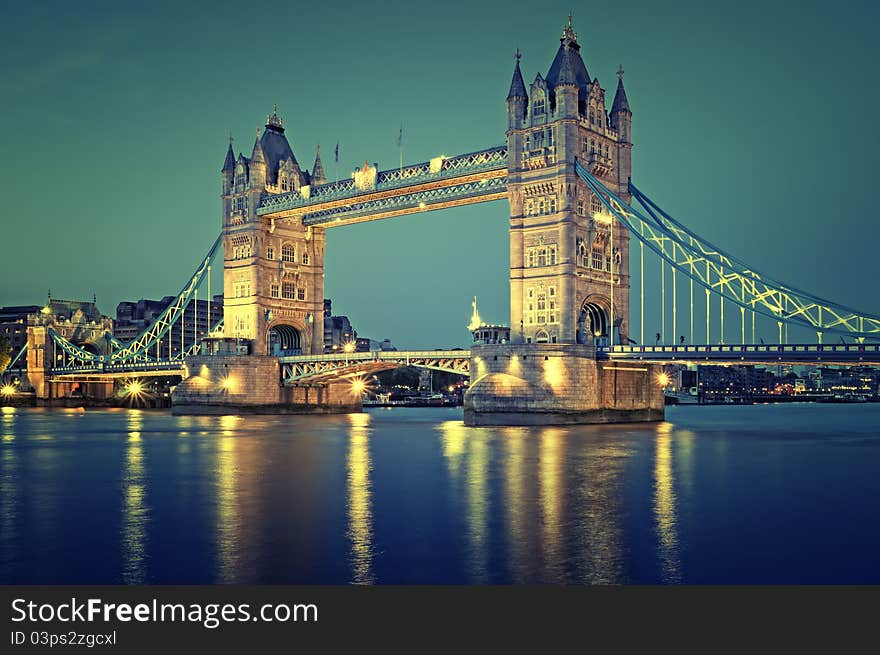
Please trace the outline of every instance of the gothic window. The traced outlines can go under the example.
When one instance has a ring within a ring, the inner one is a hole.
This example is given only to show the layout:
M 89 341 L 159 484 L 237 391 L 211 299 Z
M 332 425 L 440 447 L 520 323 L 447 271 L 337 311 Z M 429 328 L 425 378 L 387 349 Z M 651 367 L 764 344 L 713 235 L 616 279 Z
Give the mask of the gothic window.
M 544 197 L 540 197 L 537 202 L 537 213 L 540 214 L 545 214 L 546 200 Z
M 592 126 L 596 123 L 595 115 L 595 111 L 593 109 L 589 109 L 589 121 Z
M 542 267 L 547 266 L 547 249 L 542 247 L 543 248 L 538 248 L 537 253 L 537 266 Z
M 590 143 L 590 152 L 591 154 L 595 154 L 597 150 L 597 146 L 595 140 L 591 140 Z
M 603 206 L 601 200 L 594 193 L 590 199 L 590 210 L 593 215 L 597 214 L 601 212 Z
M 590 148 L 589 147 L 589 140 L 586 136 L 583 139 L 583 146 L 582 150 L 585 154 L 589 152 Z
M 530 249 L 528 252 L 528 260 L 527 267 L 534 267 L 536 264 L 536 256 L 535 249 Z M 531 297 L 531 290 L 529 293 L 529 297 Z
M 554 146 L 554 138 L 553 129 L 548 127 L 547 132 L 547 143 L 548 147 L 550 147 Z
M 554 297 L 555 295 L 555 287 L 549 287 L 549 288 L 548 292 L 550 297 Z M 553 307 L 552 302 L 551 304 L 551 310 Z
M 551 213 L 555 213 L 556 211 L 556 204 L 557 202 L 555 196 L 549 199 L 548 208 L 548 212 Z
M 585 243 L 581 242 L 578 247 L 578 265 L 582 267 L 589 267 L 589 255 L 588 250 Z
M 535 99 L 533 109 L 533 114 L 536 116 L 545 114 L 545 102 L 544 97 L 540 96 Z
M 308 265 L 309 263 L 309 255 L 306 251 L 302 255 L 302 264 L 304 265 Z
M 279 298 L 280 293 L 279 286 L 278 284 L 271 284 L 270 287 L 270 294 L 272 298 Z
M 296 262 L 294 245 L 287 243 L 282 245 L 281 255 L 282 261 L 285 262 L 295 263 Z
M 549 251 L 549 265 L 555 265 L 557 262 L 557 250 L 556 246 L 550 246 Z
M 542 130 L 540 130 L 533 133 L 533 149 L 539 149 L 543 147 L 544 134 Z
M 526 212 L 525 212 L 527 216 L 531 216 L 534 215 L 534 200 L 530 197 L 526 202 Z
M 537 301 L 537 311 L 544 311 L 546 308 L 546 299 L 544 294 L 539 294 Z
M 604 267 L 604 255 L 601 250 L 597 249 L 592 249 L 592 268 L 599 270 L 602 270 Z
M 267 249 L 266 254 L 266 258 L 269 260 L 274 260 L 275 258 L 274 248 L 270 245 Z
M 576 210 L 577 214 L 581 216 L 585 216 L 585 205 L 584 201 L 582 197 L 578 197 L 577 201 Z
M 282 176 L 280 181 L 281 183 L 281 190 L 284 192 L 289 191 L 289 184 L 288 179 L 286 176 Z
M 297 299 L 300 301 L 304 301 L 306 298 L 305 293 L 305 289 L 300 287 L 297 291 Z
M 531 289 L 529 289 L 528 292 L 528 296 L 529 298 L 533 298 L 534 294 L 534 291 Z
M 295 299 L 295 292 L 296 292 L 294 283 L 290 282 L 282 282 L 282 297 L 285 299 Z

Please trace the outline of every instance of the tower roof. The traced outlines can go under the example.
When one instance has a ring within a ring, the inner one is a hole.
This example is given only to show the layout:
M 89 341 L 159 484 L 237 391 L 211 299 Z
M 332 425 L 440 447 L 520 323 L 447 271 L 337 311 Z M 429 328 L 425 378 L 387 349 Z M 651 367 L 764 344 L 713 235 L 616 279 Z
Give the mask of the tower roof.
M 235 163 L 235 157 L 232 145 L 233 138 L 230 135 L 229 139 L 229 143 L 223 167 L 220 172 L 229 172 L 233 171 Z
M 273 108 L 273 113 L 268 116 L 265 128 L 260 142 L 267 166 L 267 183 L 276 185 L 277 179 L 278 167 L 281 162 L 288 159 L 299 169 L 299 165 L 286 136 L 282 119 L 277 115 L 277 105 Z
M 265 163 L 265 156 L 264 151 L 261 144 L 261 139 L 258 128 L 252 153 L 251 160 L 252 163 Z
M 311 180 L 313 184 L 323 184 L 326 180 L 324 171 L 320 155 L 320 145 L 317 145 L 316 154 L 314 165 L 311 174 Z
M 624 87 L 623 80 L 623 69 L 621 65 L 618 71 L 618 77 L 619 79 L 617 88 L 610 113 L 617 113 L 625 111 L 631 113 Z
M 555 86 L 569 85 L 574 86 L 578 86 L 578 83 L 574 67 L 571 56 L 566 53 L 566 56 L 563 56 L 557 80 Z M 567 50 L 569 49 L 570 45 L 566 43 L 562 46 Z
M 526 98 L 528 97 L 520 67 L 520 63 L 521 54 L 518 48 L 517 48 L 515 56 L 516 63 L 510 88 L 507 98 L 509 100 L 515 98 Z
M 579 95 L 581 100 L 585 99 L 588 93 L 591 79 L 580 53 L 580 46 L 577 41 L 577 35 L 573 29 L 571 16 L 569 16 L 568 22 L 563 31 L 558 51 L 545 78 L 551 88 L 563 83 L 560 79 L 564 68 L 568 68 L 572 72 L 566 73 L 567 77 L 573 73 L 574 81 L 579 89 Z

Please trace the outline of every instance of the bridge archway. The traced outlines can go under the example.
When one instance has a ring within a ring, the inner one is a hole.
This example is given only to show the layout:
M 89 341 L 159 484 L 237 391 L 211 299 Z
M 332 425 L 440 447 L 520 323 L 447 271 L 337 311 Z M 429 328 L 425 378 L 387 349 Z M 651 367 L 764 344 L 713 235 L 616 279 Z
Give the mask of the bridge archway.
M 609 332 L 609 326 L 608 313 L 603 305 L 595 299 L 587 298 L 581 308 L 578 321 L 577 332 L 577 342 L 580 344 L 603 345 L 608 342 Z
M 299 329 L 291 325 L 278 323 L 272 326 L 267 332 L 267 351 L 269 355 L 277 356 L 288 355 L 297 355 L 302 353 L 302 337 Z

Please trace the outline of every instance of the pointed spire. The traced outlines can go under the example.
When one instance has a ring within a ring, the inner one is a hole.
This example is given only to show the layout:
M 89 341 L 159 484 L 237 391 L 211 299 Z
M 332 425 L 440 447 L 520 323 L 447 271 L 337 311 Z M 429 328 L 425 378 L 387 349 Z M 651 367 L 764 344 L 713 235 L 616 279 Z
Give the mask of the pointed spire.
M 260 163 L 265 164 L 265 155 L 261 143 L 260 134 L 260 130 L 259 126 L 256 130 L 256 137 L 254 146 L 251 158 L 251 163 Z
M 577 86 L 578 84 L 573 62 L 572 61 L 573 52 L 570 48 L 570 45 L 567 41 L 564 45 L 564 51 L 559 74 L 556 83 L 557 87 L 565 85 Z
M 577 34 L 573 28 L 572 15 L 568 14 L 568 23 L 564 26 L 561 39 L 565 43 L 573 43 L 577 44 Z
M 312 184 L 315 185 L 327 183 L 320 155 L 320 145 L 318 145 L 316 151 L 316 156 L 311 175 Z
M 625 111 L 631 113 L 624 87 L 623 80 L 624 71 L 622 65 L 618 69 L 617 74 L 619 79 L 617 88 L 611 110 L 612 114 Z
M 480 327 L 483 323 L 477 309 L 477 298 L 475 295 L 472 304 L 472 314 L 470 322 L 468 326 L 468 330 L 473 331 Z
M 518 47 L 515 54 L 515 68 L 509 92 L 507 99 L 521 98 L 525 99 L 528 97 L 520 67 L 520 62 L 521 54 Z
M 233 171 L 235 162 L 235 157 L 232 145 L 233 141 L 232 135 L 230 133 L 229 138 L 229 143 L 224 164 L 221 172 L 229 172 Z
M 283 120 L 278 116 L 277 109 L 278 109 L 277 104 L 274 104 L 273 109 L 273 113 L 267 116 L 267 120 L 266 125 L 267 128 L 273 128 L 283 133 L 284 131 L 283 124 Z

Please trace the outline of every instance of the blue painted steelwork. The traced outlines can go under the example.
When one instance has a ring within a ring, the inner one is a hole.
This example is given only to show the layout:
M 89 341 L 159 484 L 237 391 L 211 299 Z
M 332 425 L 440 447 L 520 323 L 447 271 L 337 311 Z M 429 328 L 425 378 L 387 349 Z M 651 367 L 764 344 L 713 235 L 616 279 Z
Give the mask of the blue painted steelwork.
M 20 373 L 26 369 L 26 361 L 25 357 L 27 352 L 27 344 L 24 344 L 15 356 L 11 360 L 9 364 L 6 368 L 0 375 L 0 379 L 4 379 L 5 377 L 13 372 Z M 15 367 L 19 364 L 18 368 Z
M 463 184 L 439 188 L 421 192 L 398 195 L 376 200 L 352 204 L 312 213 L 308 213 L 303 216 L 303 224 L 307 226 L 329 224 L 339 221 L 386 212 L 414 209 L 429 210 L 436 204 L 444 204 L 451 201 L 469 199 L 502 193 L 506 190 L 507 177 L 505 176 Z
M 492 148 L 465 154 L 444 158 L 437 169 L 433 173 L 431 162 L 424 162 L 410 166 L 378 172 L 375 187 L 363 190 L 357 188 L 353 179 L 342 180 L 310 188 L 309 197 L 305 197 L 298 191 L 263 196 L 257 213 L 260 215 L 325 203 L 375 192 L 402 188 L 430 182 L 498 170 L 507 170 L 507 146 L 497 146 Z
M 686 363 L 707 361 L 712 362 L 780 364 L 861 364 L 880 364 L 880 344 L 863 344 L 811 344 L 709 345 L 618 346 L 598 348 L 599 358 L 615 360 Z
M 576 161 L 575 170 L 600 200 L 607 210 L 623 224 L 632 235 L 656 253 L 662 260 L 709 291 L 741 307 L 779 322 L 803 326 L 821 332 L 840 333 L 858 337 L 880 338 L 880 316 L 859 312 L 765 277 L 750 267 L 699 237 L 663 212 L 636 188 L 630 184 L 630 190 L 647 212 L 647 216 L 613 193 Z

